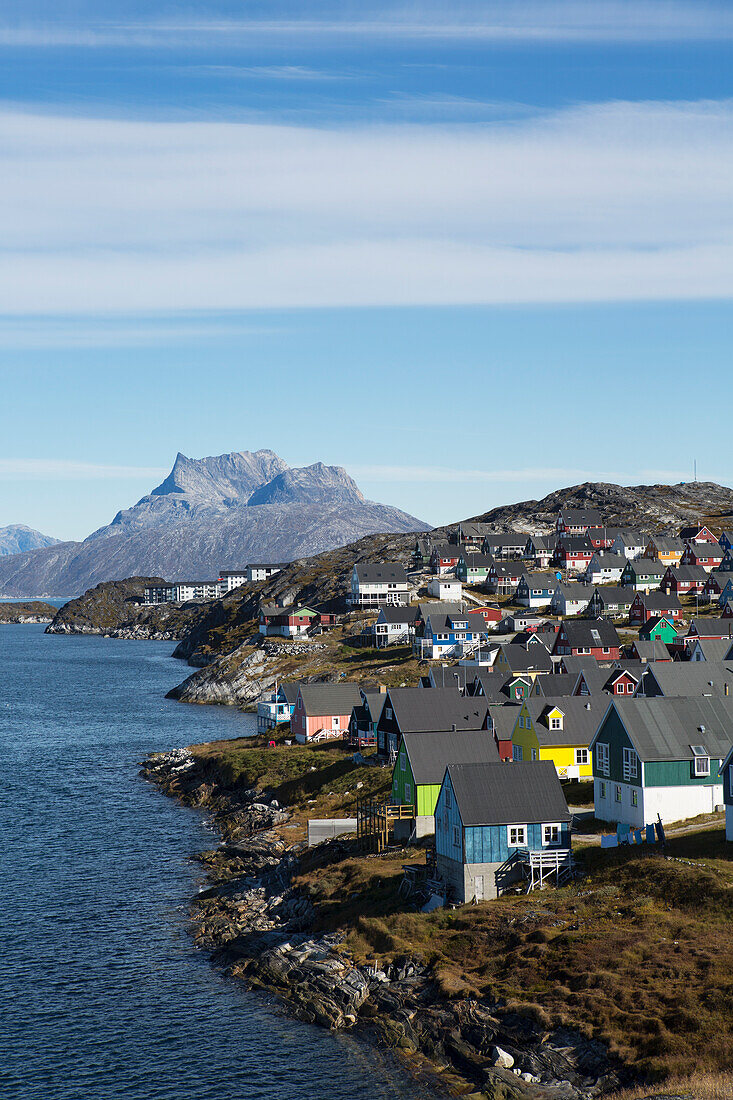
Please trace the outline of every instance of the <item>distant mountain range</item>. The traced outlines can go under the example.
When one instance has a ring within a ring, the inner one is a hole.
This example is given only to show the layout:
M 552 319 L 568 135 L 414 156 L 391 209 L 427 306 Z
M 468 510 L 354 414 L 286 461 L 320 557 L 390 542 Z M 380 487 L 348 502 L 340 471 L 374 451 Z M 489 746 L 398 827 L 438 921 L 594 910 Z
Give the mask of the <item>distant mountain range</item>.
M 168 477 L 133 507 L 118 512 L 111 523 L 94 532 L 82 542 L 57 543 L 0 558 L 0 595 L 22 597 L 45 594 L 78 595 L 97 583 L 138 575 L 161 576 L 171 580 L 215 578 L 221 569 L 236 568 L 251 562 L 284 562 L 320 553 L 378 532 L 426 531 L 430 526 L 398 509 L 366 500 L 351 477 L 342 468 L 318 463 L 302 468 L 291 468 L 270 449 L 194 459 L 179 454 Z
M 60 541 L 22 524 L 13 524 L 0 528 L 0 557 L 17 554 L 27 551 L 51 546 L 56 544 Z

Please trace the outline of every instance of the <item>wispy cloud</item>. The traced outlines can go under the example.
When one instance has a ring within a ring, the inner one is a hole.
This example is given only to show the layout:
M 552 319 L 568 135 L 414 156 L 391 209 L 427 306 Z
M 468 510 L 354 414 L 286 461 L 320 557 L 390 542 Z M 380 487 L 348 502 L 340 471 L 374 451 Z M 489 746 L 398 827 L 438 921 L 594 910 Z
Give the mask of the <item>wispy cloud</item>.
M 349 472 L 356 478 L 375 483 L 433 483 L 437 484 L 482 483 L 504 483 L 567 484 L 588 481 L 602 481 L 626 484 L 655 482 L 666 483 L 689 479 L 689 472 L 670 469 L 641 469 L 636 471 L 594 470 L 579 468 L 549 467 L 532 467 L 516 469 L 469 469 L 438 466 L 358 464 L 349 466 Z
M 8 108 L 0 114 L 3 166 L 0 184 L 0 303 L 5 314 L 255 309 L 344 306 L 581 302 L 733 297 L 733 102 L 701 103 L 608 103 L 471 126 L 403 125 L 325 129 L 244 123 L 142 122 L 40 116 Z
M 74 481 L 130 479 L 145 479 L 166 477 L 168 469 L 155 467 L 139 467 L 98 464 L 57 459 L 0 458 L 0 480 L 43 480 Z
M 713 39 L 717 41 L 733 37 L 733 14 L 729 4 L 718 0 L 603 0 L 517 0 L 510 4 L 489 0 L 478 2 L 460 4 L 428 3 L 399 9 L 362 5 L 356 19 L 345 5 L 336 18 L 332 6 L 319 15 L 317 4 L 309 5 L 309 17 L 294 16 L 293 5 L 270 5 L 274 17 L 259 18 L 254 11 L 248 18 L 217 18 L 215 13 L 192 19 L 183 18 L 125 22 L 86 18 L 73 23 L 60 20 L 9 24 L 0 27 L 0 46 L 12 47 L 61 48 L 65 47 L 102 48 L 124 46 L 161 49 L 192 43 L 231 46 L 278 39 L 340 44 L 351 39 L 401 40 L 414 43 L 435 41 L 517 43 L 670 42 Z
M 180 314 L 168 315 L 164 314 L 151 318 L 120 321 L 119 316 L 108 318 L 86 315 L 64 317 L 34 316 L 11 317 L 0 315 L 0 347 L 1 351 L 54 348 L 92 349 L 99 348 L 134 348 L 187 345 L 216 341 L 266 335 L 281 331 L 280 327 L 252 324 L 211 312 L 195 318 Z

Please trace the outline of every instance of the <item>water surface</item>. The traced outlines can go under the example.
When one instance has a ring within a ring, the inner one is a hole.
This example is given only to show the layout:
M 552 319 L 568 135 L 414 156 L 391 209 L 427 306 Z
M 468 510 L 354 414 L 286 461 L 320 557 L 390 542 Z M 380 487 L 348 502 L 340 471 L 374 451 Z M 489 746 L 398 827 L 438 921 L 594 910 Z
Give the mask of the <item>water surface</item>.
M 252 732 L 255 718 L 227 708 L 192 707 L 163 699 L 166 690 L 186 676 L 186 666 L 170 659 L 171 644 L 44 635 L 42 626 L 0 626 L 0 751 L 2 758 L 0 913 L 0 1096 L 5 1100 L 392 1100 L 426 1097 L 426 1085 L 413 1082 L 396 1064 L 348 1035 L 337 1035 L 291 1020 L 266 998 L 224 978 L 192 944 L 187 931 L 187 901 L 202 879 L 201 868 L 188 856 L 218 841 L 199 814 L 168 799 L 138 777 L 137 763 L 150 751 Z

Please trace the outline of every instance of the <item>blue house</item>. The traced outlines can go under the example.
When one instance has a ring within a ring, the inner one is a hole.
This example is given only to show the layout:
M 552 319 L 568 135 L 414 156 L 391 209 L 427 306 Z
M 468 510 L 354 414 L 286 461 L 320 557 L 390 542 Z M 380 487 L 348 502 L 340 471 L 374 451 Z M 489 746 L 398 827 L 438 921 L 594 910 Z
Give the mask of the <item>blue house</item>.
M 733 748 L 731 748 L 721 765 L 720 769 L 720 773 L 723 783 L 723 800 L 725 807 L 725 835 L 727 841 L 733 841 Z
M 257 728 L 260 733 L 276 728 L 280 724 L 290 721 L 298 694 L 299 682 L 281 684 L 277 689 L 269 693 L 259 700 L 257 706 Z
M 449 614 L 429 614 L 426 620 L 422 638 L 415 640 L 415 649 L 421 658 L 432 659 L 446 655 L 459 657 L 482 641 L 487 640 L 489 631 L 483 616 L 474 612 L 453 612 Z
M 559 882 L 572 868 L 570 828 L 571 817 L 554 764 L 550 761 L 514 763 L 455 764 L 447 766 L 435 810 L 435 831 L 438 874 L 448 886 L 449 896 L 459 902 L 492 899 L 523 878 L 539 882 L 551 869 Z

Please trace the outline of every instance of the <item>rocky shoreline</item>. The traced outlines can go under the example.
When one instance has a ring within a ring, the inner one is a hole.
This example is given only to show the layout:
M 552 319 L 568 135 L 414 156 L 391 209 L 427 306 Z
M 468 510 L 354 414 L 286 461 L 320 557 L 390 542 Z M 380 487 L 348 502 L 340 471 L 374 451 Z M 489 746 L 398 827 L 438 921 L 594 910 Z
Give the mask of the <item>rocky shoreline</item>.
M 14 625 L 47 624 L 52 622 L 57 612 L 54 606 L 43 601 L 29 601 L 25 602 L 10 602 L 0 603 L 0 625 Z
M 199 773 L 196 760 L 186 749 L 153 756 L 142 765 L 141 774 L 167 794 L 210 813 L 223 838 L 219 849 L 200 858 L 207 866 L 210 885 L 194 897 L 191 908 L 195 939 L 228 973 L 279 995 L 298 1019 L 330 1028 L 356 1028 L 378 1033 L 379 1041 L 412 1057 L 427 1060 L 450 1089 L 472 1087 L 491 1100 L 594 1100 L 632 1081 L 631 1074 L 610 1057 L 604 1045 L 565 1028 L 551 1030 L 500 1003 L 464 998 L 447 1000 L 419 959 L 404 957 L 385 968 L 357 965 L 349 958 L 340 933 L 314 933 L 316 913 L 309 899 L 292 888 L 292 878 L 304 846 L 282 838 L 291 814 L 266 791 L 225 792 Z

